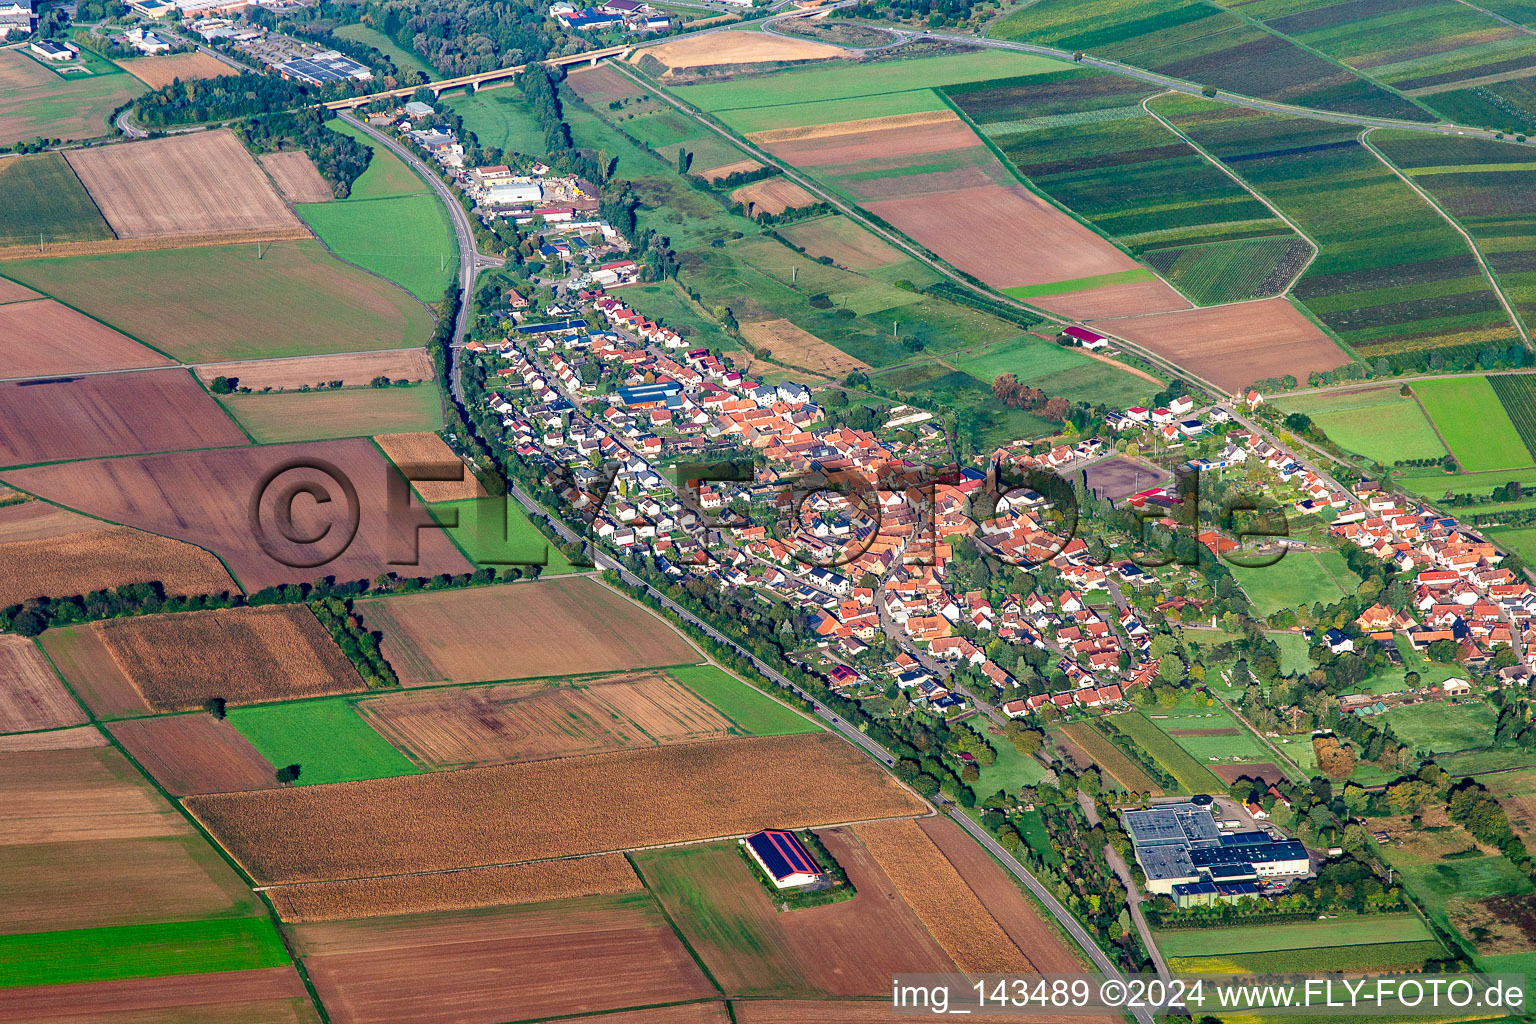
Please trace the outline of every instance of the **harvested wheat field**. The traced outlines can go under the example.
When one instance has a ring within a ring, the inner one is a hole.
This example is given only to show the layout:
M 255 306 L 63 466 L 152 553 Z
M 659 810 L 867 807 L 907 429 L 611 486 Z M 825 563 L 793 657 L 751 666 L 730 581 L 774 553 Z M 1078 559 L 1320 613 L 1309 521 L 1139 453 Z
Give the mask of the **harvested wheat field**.
M 199 547 L 129 528 L 115 527 L 80 530 L 57 536 L 0 543 L 0 607 L 18 604 L 30 598 L 74 596 L 133 583 L 159 582 L 168 595 L 216 595 L 239 590 L 217 558 Z
M 0 735 L 0 753 L 91 748 L 107 746 L 108 742 L 106 736 L 92 725 L 38 732 Z
M 403 875 L 345 881 L 304 883 L 271 888 L 266 892 L 283 920 L 297 923 L 346 920 L 524 904 L 639 891 L 644 887 L 623 854 L 606 855 L 425 874 Z
M 291 150 L 282 152 L 263 154 L 257 158 L 276 184 L 283 197 L 291 203 L 304 203 L 327 202 L 335 199 L 335 194 L 330 184 L 321 176 L 306 152 L 302 150 Z
M 35 1024 L 219 1024 L 318 1024 L 318 1017 L 302 981 L 292 966 L 263 969 L 0 990 L 0 1022 Z
M 741 335 L 752 347 L 767 349 L 773 358 L 781 362 L 832 377 L 840 377 L 856 370 L 869 370 L 868 364 L 845 353 L 795 325 L 786 318 L 740 324 Z
M 62 377 L 0 384 L 0 466 L 137 454 L 184 448 L 208 448 L 249 444 L 248 438 L 185 370 L 174 369 Z
M 691 741 L 727 738 L 734 728 L 730 720 L 681 684 L 661 673 L 641 673 L 564 686 L 512 683 L 473 689 L 439 689 L 366 698 L 353 707 L 382 736 L 424 765 L 437 768 L 486 763 L 535 760 Z
M 768 130 L 752 133 L 747 136 L 750 140 L 791 163 L 807 167 L 847 164 L 896 156 L 948 152 L 983 146 L 980 137 L 951 110 L 942 110 Z
M 855 271 L 873 270 L 899 262 L 906 258 L 904 254 L 845 216 L 834 215 L 802 221 L 781 227 L 777 230 L 793 244 L 804 248 L 809 256 L 831 258 L 836 265 Z
M 631 63 L 637 63 L 646 56 L 652 56 L 668 67 L 667 76 L 680 69 L 737 64 L 808 61 L 847 56 L 841 48 L 813 41 L 778 37 L 759 32 L 725 31 L 689 36 L 636 50 L 629 58 Z
M 84 723 L 86 718 L 33 642 L 21 636 L 0 636 L 0 733 L 52 729 Z
M 1025 300 L 1031 304 L 1065 316 L 1086 320 L 1098 317 L 1117 317 L 1190 308 L 1190 304 L 1161 279 L 1153 279 L 1112 284 L 1059 294 L 1029 297 Z
M 729 194 L 732 200 L 743 205 L 747 210 L 749 218 L 761 214 L 778 215 L 789 209 L 797 209 L 813 205 L 818 201 L 814 196 L 798 185 L 781 177 L 777 176 L 748 184 L 734 190 Z
M 418 565 L 390 564 L 392 550 L 387 519 L 386 478 L 394 471 L 368 440 L 350 440 L 189 452 L 31 468 L 4 473 L 5 480 L 30 492 L 94 515 L 197 544 L 222 555 L 241 582 L 252 591 L 278 584 L 309 582 L 330 574 L 341 580 L 370 580 L 385 572 L 423 576 L 467 573 L 472 568 L 441 530 L 421 530 Z M 347 493 L 330 468 L 294 468 L 296 460 L 320 460 L 356 487 L 358 526 L 350 545 L 338 556 L 335 544 L 316 546 L 290 543 L 277 528 L 281 495 L 311 484 L 333 500 L 323 505 L 300 493 L 292 502 L 292 536 L 313 537 L 328 527 L 338 539 L 350 534 Z M 249 505 L 256 493 L 264 495 L 258 514 L 265 535 L 252 529 Z M 265 491 L 258 491 L 264 475 L 279 472 Z M 263 547 L 263 537 L 282 560 L 272 557 Z
M 180 796 L 220 792 L 244 791 L 277 787 L 274 768 L 231 723 L 202 713 L 126 720 L 108 724 L 108 728 L 136 762 L 170 794 Z
M 746 173 L 758 170 L 763 165 L 757 161 L 749 158 L 695 172 L 698 176 L 710 181 L 715 181 L 737 173 Z
M 175 365 L 173 360 L 83 314 L 50 299 L 36 298 L 0 304 L 0 375 L 7 379 L 145 367 Z
M 122 59 L 114 61 L 152 89 L 160 89 L 178 79 L 185 82 L 240 74 L 237 70 L 213 57 L 201 52 L 186 53 Z
M 122 670 L 155 712 L 197 709 L 212 697 L 223 697 L 231 706 L 361 691 L 365 688 L 363 680 L 307 606 L 297 605 L 270 605 L 107 620 L 97 625 L 103 642 Z
M 415 1024 L 494 1024 L 501 1021 L 706 998 L 717 994 L 646 893 L 628 893 L 497 909 L 362 921 L 296 925 L 288 931 L 334 1024 L 383 1024 L 408 1020 Z
M 422 500 L 431 503 L 471 499 L 485 496 L 487 492 L 461 460 L 438 434 L 429 432 L 397 433 L 377 435 L 374 440 L 392 462 L 399 467 L 414 466 L 429 470 L 450 470 L 456 466 L 463 467 L 463 479 L 459 481 L 416 480 L 411 483 Z
M 7 812 L 0 816 L 0 847 L 42 843 L 132 839 L 195 834 L 184 821 L 115 749 L 103 747 L 0 754 L 0 804 Z
M 695 663 L 701 659 L 696 650 L 665 621 L 592 579 L 564 578 L 532 583 L 417 594 L 359 601 L 356 605 L 368 628 L 383 633 L 382 651 L 406 687 L 445 682 L 464 683 L 560 676 Z
M 932 934 L 965 974 L 1036 972 L 1034 967 L 916 821 L 904 820 L 856 825 L 855 832 Z
M 645 92 L 628 79 L 612 71 L 605 64 L 571 71 L 566 80 L 568 85 L 585 101 L 593 107 L 605 107 L 611 101 L 644 96 Z
M 789 828 L 924 813 L 927 806 L 836 736 L 803 734 L 632 750 L 556 760 L 260 792 L 192 797 L 186 803 L 221 843 L 263 883 L 328 880 L 519 862 L 750 833 L 766 826 Z
M 1158 315 L 1134 316 L 1095 325 L 1172 360 L 1232 393 L 1260 379 L 1293 375 L 1304 381 L 1312 371 L 1330 370 L 1347 361 L 1340 348 L 1284 297 Z
M 735 842 L 647 851 L 633 854 L 637 867 L 692 949 L 728 996 L 871 996 L 888 990 L 892 973 L 952 973 L 956 967 L 897 892 L 889 879 L 848 828 L 820 829 L 816 832 L 858 892 L 851 900 L 781 913 L 764 891 L 757 869 L 744 859 Z
M 307 238 L 310 233 L 282 200 L 246 150 L 228 130 L 217 130 L 171 136 L 161 139 L 70 151 L 65 156 L 118 238 L 198 237 L 269 232 L 272 238 Z
M 424 349 L 403 349 L 383 352 L 308 356 L 288 358 L 203 364 L 193 368 L 203 383 L 211 383 L 218 375 L 238 381 L 238 386 L 258 391 L 268 388 L 276 390 L 293 389 L 338 380 L 345 385 L 364 385 L 380 375 L 395 380 L 424 381 L 433 379 L 433 368 Z
M 97 623 L 53 628 L 43 633 L 38 640 L 64 678 L 97 717 L 104 718 L 148 714 L 151 710 L 140 691 L 134 686 L 103 641 Z

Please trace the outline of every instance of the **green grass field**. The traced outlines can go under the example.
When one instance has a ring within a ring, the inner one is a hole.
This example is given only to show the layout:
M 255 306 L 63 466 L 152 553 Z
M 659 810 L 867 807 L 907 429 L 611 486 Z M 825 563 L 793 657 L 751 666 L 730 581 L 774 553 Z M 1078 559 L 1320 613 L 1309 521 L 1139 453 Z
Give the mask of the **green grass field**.
M 331 129 L 347 135 L 367 146 L 374 152 L 366 170 L 353 184 L 349 197 L 354 200 L 387 198 L 428 192 L 430 187 L 402 161 L 383 146 L 354 125 L 338 117 L 326 123 Z
M 1279 632 L 1267 634 L 1280 649 L 1281 672 L 1285 674 L 1296 674 L 1309 671 L 1312 666 L 1307 639 L 1301 633 Z
M 1208 708 L 1147 708 L 1144 712 L 1153 723 L 1198 761 L 1205 763 L 1211 758 L 1259 762 L 1271 760 L 1271 753 L 1262 747 L 1249 731 L 1219 704 Z M 1212 736 L 1173 735 L 1175 731 L 1183 732 L 1212 730 L 1231 729 L 1236 731 L 1230 735 Z
M 744 730 L 753 735 L 785 735 L 820 731 L 821 727 L 816 722 L 801 715 L 712 665 L 700 665 L 669 669 L 667 673 L 717 708 Z
M 0 989 L 257 969 L 281 966 L 290 962 L 286 949 L 268 917 L 165 923 L 0 936 Z
M 419 773 L 420 769 L 374 730 L 354 711 L 348 698 L 329 698 L 291 703 L 255 706 L 229 710 L 229 720 L 271 764 L 281 767 L 296 763 L 302 766 L 298 786 L 389 777 Z
M 1495 718 L 1493 711 L 1484 703 L 1447 704 L 1443 701 L 1393 708 L 1381 716 L 1402 742 L 1429 755 L 1487 747 L 1492 743 Z
M 430 81 L 441 77 L 418 53 L 403 48 L 383 33 L 359 23 L 341 25 L 332 31 L 334 35 L 372 47 L 389 57 L 399 71 L 403 73 L 418 72 L 426 76 L 426 80 Z M 401 86 L 415 82 L 402 79 Z
M 444 97 L 451 108 L 463 118 L 465 128 L 474 134 L 482 147 L 501 149 L 508 152 L 543 155 L 545 148 L 543 133 L 519 90 L 514 88 L 483 89 L 475 93 L 449 95 Z
M 1536 558 L 1536 527 L 1517 528 L 1513 527 L 1487 528 L 1484 532 L 1489 539 L 1529 561 Z
M 352 199 L 314 204 L 300 204 L 294 207 L 304 221 L 334 254 L 353 264 L 400 285 L 425 303 L 439 300 L 456 274 L 458 252 L 452 229 L 437 197 L 429 192 L 424 194 L 376 199 Z
M 1005 737 L 991 735 L 990 740 L 997 753 L 997 759 L 992 765 L 980 767 L 980 779 L 973 785 L 979 795 L 985 797 L 991 795 L 1000 789 L 1010 794 L 1017 794 L 1022 787 L 1036 785 L 1044 778 L 1045 768 L 1036 758 L 1019 753 Z
M 1115 716 L 1107 721 L 1111 726 L 1128 736 L 1191 793 L 1225 793 L 1228 787 L 1206 767 L 1194 758 L 1154 723 L 1140 713 L 1133 712 Z
M 1283 398 L 1275 403 L 1282 411 L 1304 413 L 1332 440 L 1346 450 L 1386 465 L 1402 460 L 1443 458 L 1447 452 L 1420 406 L 1413 398 L 1402 396 L 1394 386 L 1312 397 Z
M 1177 974 L 1229 974 L 1355 971 L 1410 970 L 1422 967 L 1427 960 L 1444 956 L 1444 948 L 1436 940 L 1411 942 L 1386 942 L 1354 945 L 1313 947 L 1266 952 L 1170 958 L 1170 968 Z
M 1140 268 L 1043 284 L 1014 287 L 1003 289 L 1003 293 L 1013 298 L 1024 299 L 1064 294 L 1113 285 L 1155 280 L 1157 276 L 1150 270 Z
M 500 568 L 513 565 L 543 565 L 543 574 L 564 574 L 575 570 L 564 554 L 544 537 L 517 501 L 489 498 L 437 503 L 429 506 L 429 511 L 440 523 L 449 521 L 449 513 L 457 513 L 457 524 L 444 529 L 471 561 Z
M 0 194 L 7 198 L 0 210 L 0 246 L 23 245 L 35 246 L 39 243 L 111 239 L 113 233 L 78 178 L 63 157 L 55 152 L 0 160 Z
M 1330 571 L 1314 552 L 1291 550 L 1278 562 L 1271 566 L 1247 568 L 1231 564 L 1231 570 L 1260 615 L 1267 616 L 1283 608 L 1292 608 L 1321 601 L 1326 604 L 1333 603 L 1345 595 L 1347 586 L 1353 589 L 1360 581 L 1351 574 L 1340 576 Z
M 107 120 L 114 109 L 147 91 L 147 87 L 136 78 L 114 67 L 114 72 L 65 79 L 15 49 L 0 50 L 0 80 L 7 84 L 0 92 L 0 146 L 42 137 L 70 140 L 98 138 L 112 133 Z
M 313 241 L 266 246 L 259 261 L 254 246 L 236 245 L 7 262 L 4 274 L 83 311 L 180 360 L 193 363 L 423 346 L 432 329 L 432 314 L 404 290 L 335 259 Z
M 1471 473 L 1531 466 L 1532 457 L 1486 378 L 1457 378 L 1417 382 L 1413 386 L 1413 390 L 1461 467 Z
M 371 388 L 351 388 L 323 391 L 239 394 L 220 396 L 219 400 L 258 443 L 274 443 L 374 435 L 383 433 L 436 431 L 442 427 L 441 402 L 436 384 L 424 384 L 405 387 Z
M 1206 927 L 1155 932 L 1155 941 L 1164 954 L 1172 957 L 1220 956 L 1224 955 L 1314 948 L 1425 941 L 1433 937 L 1422 920 L 1411 914 L 1385 914 L 1319 921 L 1288 922 L 1228 927 Z

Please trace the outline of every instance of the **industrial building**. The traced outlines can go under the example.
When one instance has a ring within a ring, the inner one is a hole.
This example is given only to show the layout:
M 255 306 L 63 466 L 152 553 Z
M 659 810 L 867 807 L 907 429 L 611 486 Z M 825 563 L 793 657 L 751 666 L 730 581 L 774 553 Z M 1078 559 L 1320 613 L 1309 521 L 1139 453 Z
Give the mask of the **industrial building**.
M 334 50 L 330 50 L 276 64 L 274 68 L 283 78 L 292 78 L 316 85 L 348 79 L 367 81 L 373 77 L 371 70 L 364 65 Z
M 821 879 L 823 872 L 810 853 L 792 832 L 781 830 L 763 830 L 743 840 L 748 853 L 779 889 L 790 888 L 811 884 Z
M 1147 891 L 1171 896 L 1180 907 L 1208 905 L 1259 895 L 1259 881 L 1305 877 L 1311 872 L 1310 857 L 1300 841 L 1276 839 L 1264 831 L 1221 832 L 1208 804 L 1186 802 L 1124 812 L 1121 819 L 1135 846 L 1135 857 L 1145 873 Z

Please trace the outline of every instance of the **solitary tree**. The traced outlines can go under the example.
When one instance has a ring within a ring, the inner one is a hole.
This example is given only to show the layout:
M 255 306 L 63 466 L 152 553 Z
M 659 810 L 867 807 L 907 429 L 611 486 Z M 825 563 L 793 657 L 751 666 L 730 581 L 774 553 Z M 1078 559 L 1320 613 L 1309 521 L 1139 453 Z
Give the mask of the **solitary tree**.
M 289 785 L 297 781 L 301 773 L 301 766 L 298 764 L 290 764 L 277 770 L 275 774 L 277 781 L 285 785 Z
M 203 708 L 216 719 L 223 720 L 226 716 L 226 700 L 221 697 L 213 697 L 204 702 Z

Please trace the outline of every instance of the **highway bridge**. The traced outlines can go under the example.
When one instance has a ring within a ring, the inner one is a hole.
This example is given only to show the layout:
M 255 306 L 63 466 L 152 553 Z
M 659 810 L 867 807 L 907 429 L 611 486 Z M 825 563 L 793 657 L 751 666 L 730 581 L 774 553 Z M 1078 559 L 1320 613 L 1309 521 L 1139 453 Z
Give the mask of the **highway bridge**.
M 487 83 L 511 78 L 523 71 L 529 65 L 525 64 L 475 74 L 425 83 L 424 87 L 429 88 L 435 97 L 447 90 L 466 87 L 471 93 Z M 422 85 L 405 87 L 327 102 L 325 106 L 333 110 L 355 109 L 378 99 L 404 99 L 414 94 Z M 583 64 L 595 65 L 603 59 L 623 55 L 631 49 L 627 44 L 537 62 L 555 66 L 567 66 Z

